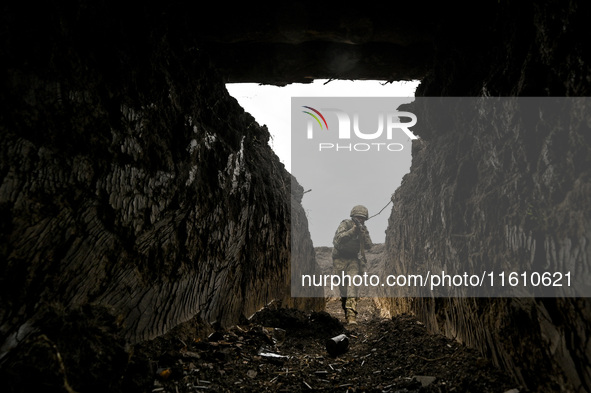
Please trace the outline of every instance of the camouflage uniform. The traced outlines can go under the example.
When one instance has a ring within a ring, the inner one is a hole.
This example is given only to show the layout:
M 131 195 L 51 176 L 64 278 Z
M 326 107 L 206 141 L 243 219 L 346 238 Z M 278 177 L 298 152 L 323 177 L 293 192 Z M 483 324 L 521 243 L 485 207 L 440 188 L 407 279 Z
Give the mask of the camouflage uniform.
M 372 242 L 366 227 L 362 224 L 359 229 L 352 219 L 346 219 L 341 222 L 335 233 L 333 240 L 333 250 L 332 254 L 333 264 L 333 273 L 342 277 L 343 273 L 352 277 L 356 275 L 361 275 L 365 271 L 366 265 L 366 261 L 360 246 L 362 239 L 363 243 L 363 251 L 368 249 L 372 246 Z M 340 286 L 341 303 L 348 323 L 354 322 L 357 314 L 356 308 L 358 299 L 358 287 L 351 285 L 349 286 Z M 362 216 L 367 220 L 367 209 L 361 206 L 355 206 L 351 213 L 352 217 L 359 212 L 360 208 L 362 213 L 365 212 Z

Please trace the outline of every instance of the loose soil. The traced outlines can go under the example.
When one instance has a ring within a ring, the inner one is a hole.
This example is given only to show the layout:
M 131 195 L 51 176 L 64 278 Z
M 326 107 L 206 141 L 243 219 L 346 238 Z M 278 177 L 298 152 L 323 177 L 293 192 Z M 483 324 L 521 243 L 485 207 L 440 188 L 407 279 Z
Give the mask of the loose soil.
M 160 348 L 161 354 L 153 358 L 154 380 L 152 392 L 291 392 L 311 391 L 334 392 L 498 392 L 517 391 L 509 378 L 472 350 L 443 336 L 429 334 L 423 324 L 410 315 L 399 315 L 389 319 L 381 318 L 371 298 L 360 299 L 358 325 L 343 325 L 344 317 L 338 298 L 328 299 L 325 312 L 304 312 L 271 305 L 261 310 L 243 323 L 228 329 L 214 331 L 207 339 L 182 340 L 171 335 L 159 339 L 150 348 Z M 326 340 L 344 333 L 349 341 L 348 349 L 337 357 L 327 353 Z

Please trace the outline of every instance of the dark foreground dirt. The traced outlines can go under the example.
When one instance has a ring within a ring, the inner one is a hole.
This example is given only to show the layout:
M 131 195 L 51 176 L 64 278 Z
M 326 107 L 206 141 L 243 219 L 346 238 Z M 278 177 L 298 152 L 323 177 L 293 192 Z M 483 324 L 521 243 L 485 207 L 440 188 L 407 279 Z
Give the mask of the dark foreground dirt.
M 384 318 L 371 298 L 362 298 L 359 305 L 358 326 L 343 326 L 344 315 L 335 294 L 331 292 L 324 312 L 305 312 L 283 308 L 278 304 L 270 305 L 231 328 L 215 328 L 195 318 L 174 328 L 162 337 L 130 347 L 121 339 L 115 318 L 105 309 L 90 307 L 75 311 L 57 308 L 45 319 L 45 330 L 26 339 L 19 350 L 9 354 L 0 366 L 0 390 L 12 393 L 31 392 L 88 393 L 92 392 L 127 393 L 161 392 L 168 393 L 203 392 L 316 392 L 481 393 L 517 393 L 517 388 L 508 377 L 495 368 L 475 351 L 443 336 L 428 334 L 426 327 L 410 315 L 398 315 L 392 318 Z M 327 352 L 326 340 L 344 333 L 348 340 L 348 349 L 335 357 Z M 317 249 L 317 259 L 324 272 L 329 272 L 331 267 L 330 248 Z M 366 255 L 374 268 L 379 263 L 382 248 L 378 245 Z
M 205 339 L 182 340 L 170 337 L 151 343 L 151 348 L 160 348 L 160 355 L 151 354 L 155 372 L 152 392 L 291 392 L 311 391 L 334 392 L 500 392 L 518 392 L 508 378 L 475 352 L 442 336 L 429 334 L 423 325 L 412 316 L 402 315 L 389 319 L 379 318 L 370 298 L 361 300 L 359 325 L 352 327 L 342 325 L 343 316 L 339 301 L 332 299 L 327 302 L 327 312 L 308 313 L 271 306 L 260 311 L 242 324 L 226 330 L 218 330 Z M 343 333 L 349 338 L 348 350 L 339 356 L 328 355 L 325 340 Z

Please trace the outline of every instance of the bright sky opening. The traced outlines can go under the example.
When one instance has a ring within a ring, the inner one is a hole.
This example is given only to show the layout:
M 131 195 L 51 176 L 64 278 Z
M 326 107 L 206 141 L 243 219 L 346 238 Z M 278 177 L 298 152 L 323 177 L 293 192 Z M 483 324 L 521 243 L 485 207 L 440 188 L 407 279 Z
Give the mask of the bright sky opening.
M 255 118 L 260 125 L 266 125 L 272 137 L 270 143 L 271 147 L 289 172 L 291 172 L 291 97 L 414 97 L 419 81 L 403 81 L 390 83 L 382 81 L 315 80 L 312 84 L 293 84 L 282 87 L 270 85 L 262 85 L 251 83 L 227 84 L 226 87 L 231 96 L 237 99 L 240 105 Z
M 379 81 L 364 81 L 319 80 L 309 84 L 294 84 L 283 87 L 253 84 L 226 84 L 228 91 L 246 111 L 250 113 L 260 125 L 266 125 L 271 135 L 270 145 L 288 171 L 292 174 L 291 117 L 291 97 L 414 97 L 419 81 L 405 81 L 390 83 Z M 313 188 L 311 193 L 305 194 L 302 203 L 308 218 L 310 233 L 315 246 L 332 246 L 332 237 L 340 220 L 348 217 L 350 206 L 341 206 L 336 202 L 347 203 L 349 202 L 326 199 L 326 184 L 318 183 L 319 179 L 300 178 L 299 174 L 294 174 L 304 189 Z M 358 199 L 362 204 L 366 204 L 372 216 L 389 203 L 391 195 L 399 185 L 402 178 L 410 169 L 410 154 L 404 154 L 404 158 L 391 169 L 379 168 L 381 173 L 376 173 L 375 182 L 383 182 L 384 170 L 388 171 L 388 184 L 380 184 L 382 188 L 387 186 L 387 191 L 374 187 Z M 368 220 L 367 225 L 374 243 L 384 243 L 388 212 L 388 210 L 374 219 Z

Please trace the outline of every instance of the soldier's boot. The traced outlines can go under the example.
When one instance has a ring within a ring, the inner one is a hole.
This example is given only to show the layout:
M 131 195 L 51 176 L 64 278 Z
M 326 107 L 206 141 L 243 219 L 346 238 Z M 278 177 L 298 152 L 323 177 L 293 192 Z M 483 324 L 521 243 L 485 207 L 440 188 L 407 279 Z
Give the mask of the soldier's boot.
M 348 325 L 357 325 L 356 317 L 356 313 L 352 310 L 347 310 L 346 317 L 346 321 Z

